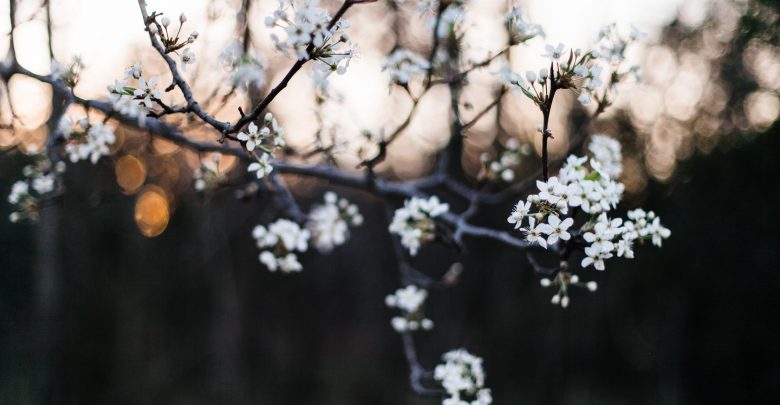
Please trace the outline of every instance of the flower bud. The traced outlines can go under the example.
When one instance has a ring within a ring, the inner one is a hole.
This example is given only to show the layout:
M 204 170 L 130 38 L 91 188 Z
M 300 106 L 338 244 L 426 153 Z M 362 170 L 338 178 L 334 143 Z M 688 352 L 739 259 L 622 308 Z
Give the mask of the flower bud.
M 187 19 L 184 13 L 181 13 L 179 19 L 180 23 L 182 23 L 182 24 L 186 22 L 187 20 Z
M 170 24 L 171 23 L 170 18 L 166 17 L 162 17 L 161 20 L 161 24 L 165 27 L 167 28 Z
M 153 34 L 157 34 L 159 30 L 158 29 L 157 25 L 154 23 L 150 24 L 149 24 L 148 28 L 149 32 Z
M 569 303 L 569 298 L 568 296 L 564 296 L 561 300 L 560 303 L 562 308 L 564 308 L 568 307 Z
M 540 285 L 543 287 L 549 287 L 551 284 L 551 280 L 546 278 L 542 278 L 540 281 Z
M 597 284 L 595 281 L 591 281 L 587 283 L 587 287 L 589 291 L 594 292 L 597 290 Z
M 558 305 L 560 302 L 561 296 L 556 294 L 552 297 L 551 302 L 554 305 Z

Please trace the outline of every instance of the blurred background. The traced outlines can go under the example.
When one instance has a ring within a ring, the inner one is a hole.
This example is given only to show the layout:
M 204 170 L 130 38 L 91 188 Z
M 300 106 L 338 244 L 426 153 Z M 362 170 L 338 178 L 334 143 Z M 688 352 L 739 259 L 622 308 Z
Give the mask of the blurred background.
M 488 382 L 497 404 L 658 404 L 780 402 L 780 323 L 777 319 L 780 260 L 777 212 L 780 201 L 778 182 L 780 60 L 777 1 L 662 0 L 577 2 L 531 0 L 521 3 L 533 21 L 544 25 L 548 42 L 586 48 L 607 22 L 633 23 L 648 35 L 628 56 L 643 69 L 644 83 L 622 86 L 615 104 L 592 127 L 622 141 L 624 152 L 625 209 L 640 206 L 657 212 L 673 233 L 662 249 L 640 247 L 635 261 L 609 261 L 607 272 L 581 272 L 600 283 L 598 293 L 574 292 L 568 310 L 549 305 L 550 291 L 542 289 L 522 253 L 492 242 L 471 239 L 464 255 L 436 246 L 423 249 L 414 267 L 438 278 L 456 261 L 465 269 L 455 287 L 432 291 L 425 310 L 437 327 L 416 337 L 422 363 L 431 368 L 448 349 L 463 347 L 484 358 Z M 381 201 L 358 191 L 335 189 L 359 205 L 367 220 L 346 245 L 325 256 L 310 252 L 303 256 L 304 272 L 287 276 L 267 272 L 258 262 L 251 229 L 279 215 L 273 198 L 228 186 L 206 195 L 193 193 L 191 174 L 200 156 L 121 127 L 113 158 L 70 165 L 64 179 L 67 192 L 42 212 L 38 225 L 0 223 L 0 403 L 17 404 L 218 404 L 426 404 L 438 401 L 413 395 L 399 337 L 391 328 L 383 297 L 400 286 Z M 361 47 L 347 74 L 332 79 L 333 100 L 319 103 L 306 71 L 271 106 L 295 148 L 306 148 L 318 133 L 336 134 L 343 145 L 336 162 L 346 168 L 355 167 L 362 132 L 394 127 L 404 119 L 410 103 L 402 92 L 390 91 L 382 63 L 396 43 L 424 54 L 430 47 L 427 21 L 414 7 L 397 9 L 383 2 L 350 9 L 351 36 Z M 166 84 L 166 67 L 149 46 L 135 1 L 51 1 L 52 52 L 59 61 L 81 54 L 86 66 L 75 92 L 84 98 L 105 98 L 105 85 L 123 76 L 124 68 L 137 61 Z M 52 94 L 48 86 L 16 74 L 2 91 L 3 125 L 11 115 L 9 98 L 18 118 L 0 130 L 0 195 L 6 196 L 29 160 L 24 151 L 47 140 Z M 198 63 L 186 74 L 199 99 L 222 98 L 227 92 L 214 77 L 225 74 L 216 57 L 237 35 L 238 0 L 188 1 L 149 1 L 150 9 L 188 16 L 187 27 L 202 34 L 194 49 Z M 401 180 L 425 174 L 448 135 L 448 96 L 445 89 L 424 98 L 419 113 L 380 168 L 383 176 Z M 496 136 L 524 139 L 539 151 L 534 129 L 538 119 L 530 102 L 512 94 L 501 107 L 501 119 L 475 125 L 464 146 L 463 164 L 469 176 L 478 174 L 480 154 L 491 149 Z M 216 104 L 218 118 L 233 119 L 237 105 L 248 105 L 282 77 L 292 62 L 275 52 L 262 21 L 278 2 L 257 0 L 250 7 L 251 48 L 265 57 L 266 85 Z M 15 32 L 19 64 L 41 74 L 49 73 L 48 33 L 40 1 L 20 1 Z M 497 22 L 508 4 L 500 0 L 468 3 L 466 57 L 478 60 L 500 49 L 503 27 Z M 554 154 L 562 154 L 585 110 L 570 97 L 556 99 Z M 498 64 L 475 74 L 463 97 L 477 112 L 490 102 Z M 518 72 L 539 67 L 545 40 L 513 52 L 510 64 Z M 327 184 L 307 179 L 288 178 L 304 208 L 318 200 Z M 475 221 L 503 228 L 510 204 L 480 214 Z M 183 121 L 192 139 L 214 139 L 214 133 Z M 235 161 L 225 158 L 221 164 L 234 180 L 242 177 Z M 0 218 L 7 218 L 12 206 L 0 200 Z M 7 35 L 0 42 L 0 55 L 8 51 Z M 0 29 L 7 33 L 11 24 L 3 18 Z M 339 2 L 324 2 L 333 11 Z

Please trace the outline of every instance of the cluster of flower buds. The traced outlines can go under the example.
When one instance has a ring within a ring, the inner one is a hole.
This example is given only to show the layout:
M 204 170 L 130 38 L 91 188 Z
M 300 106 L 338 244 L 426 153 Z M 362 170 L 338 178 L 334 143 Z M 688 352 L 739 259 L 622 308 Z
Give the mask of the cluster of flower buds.
M 541 286 L 546 288 L 551 287 L 557 288 L 556 292 L 551 299 L 551 303 L 554 305 L 559 305 L 563 308 L 567 308 L 570 302 L 569 293 L 569 288 L 573 286 L 582 288 L 594 293 L 598 289 L 598 285 L 595 281 L 583 282 L 580 280 L 578 275 L 563 271 L 560 271 L 553 279 L 543 278 L 540 281 Z
M 197 31 L 191 32 L 189 36 L 185 38 L 180 37 L 183 26 L 187 20 L 186 16 L 182 13 L 179 17 L 179 25 L 174 34 L 173 28 L 169 29 L 171 22 L 170 18 L 161 14 L 163 13 L 152 12 L 147 21 L 147 28 L 150 33 L 159 37 L 166 53 L 176 52 L 195 42 L 199 35 Z M 180 57 L 184 65 L 194 63 L 194 57 L 186 48 Z M 185 59 L 185 55 L 191 55 Z
M 15 182 L 8 197 L 8 202 L 14 206 L 14 211 L 9 215 L 9 220 L 14 223 L 26 219 L 32 221 L 36 221 L 43 200 L 58 189 L 58 175 L 63 174 L 66 168 L 65 163 L 60 161 L 53 165 L 49 159 L 34 146 L 28 146 L 27 155 L 33 159 L 33 163 L 25 166 L 22 171 L 25 179 Z
M 355 204 L 351 204 L 347 199 L 338 197 L 336 193 L 332 192 L 326 192 L 324 196 L 324 204 L 315 205 L 311 210 L 308 216 L 306 227 L 311 233 L 313 245 L 322 253 L 327 253 L 333 250 L 337 246 L 343 245 L 349 239 L 349 226 L 359 226 L 363 223 L 364 219 Z
M 265 83 L 265 75 L 266 65 L 262 57 L 250 51 L 245 52 L 239 41 L 234 41 L 220 53 L 219 58 L 225 68 L 229 73 L 229 81 L 232 87 L 245 91 L 252 88 L 261 88 Z
M 283 0 L 271 16 L 266 17 L 265 24 L 271 28 L 277 27 L 284 31 L 284 39 L 275 33 L 271 33 L 271 38 L 279 51 L 289 58 L 293 53 L 298 60 L 317 60 L 323 63 L 315 65 L 316 82 L 320 83 L 320 87 L 325 87 L 326 78 L 332 71 L 342 75 L 346 70 L 353 55 L 353 50 L 349 49 L 349 37 L 345 30 L 350 26 L 346 20 L 339 20 L 331 25 L 332 18 L 325 9 L 318 7 L 318 0 Z M 348 49 L 341 49 L 344 45 Z
M 90 123 L 86 116 L 74 122 L 66 116 L 63 116 L 58 125 L 58 130 L 66 141 L 65 150 L 69 156 L 69 160 L 74 163 L 89 159 L 94 165 L 102 157 L 110 154 L 109 146 L 116 142 L 116 137 L 112 127 L 100 122 L 94 123 Z
M 214 189 L 219 186 L 220 183 L 224 177 L 224 174 L 220 172 L 219 167 L 221 159 L 221 154 L 217 153 L 213 153 L 209 159 L 204 158 L 200 160 L 200 166 L 193 171 L 193 184 L 196 191 L 201 192 Z
M 410 331 L 415 331 L 420 329 L 427 330 L 431 330 L 434 325 L 433 321 L 425 317 L 422 310 L 422 307 L 428 295 L 427 290 L 419 288 L 414 285 L 409 285 L 404 288 L 396 290 L 394 294 L 387 295 L 385 299 L 385 304 L 391 308 L 396 308 L 402 311 L 402 316 L 392 317 L 391 324 L 394 330 L 400 333 Z
M 526 74 L 527 84 L 519 81 L 515 83 L 526 96 L 540 106 L 547 102 L 553 87 L 557 89 L 570 89 L 579 93 L 578 100 L 584 104 L 590 103 L 590 93 L 595 91 L 604 84 L 601 79 L 602 66 L 592 63 L 596 58 L 597 52 L 583 52 L 579 49 L 566 51 L 565 45 L 560 43 L 556 46 L 546 44 L 546 53 L 542 55 L 551 61 L 551 66 L 540 69 L 538 73 L 528 70 Z
M 271 161 L 276 150 L 285 146 L 284 135 L 284 131 L 270 112 L 265 115 L 260 128 L 253 121 L 248 124 L 246 132 L 240 132 L 236 138 L 244 143 L 246 150 L 254 155 L 255 161 L 249 165 L 247 171 L 255 173 L 258 179 L 260 179 L 271 173 L 273 169 Z
M 527 144 L 522 144 L 515 138 L 510 138 L 501 148 L 499 155 L 496 159 L 492 159 L 489 153 L 483 153 L 481 156 L 483 167 L 480 177 L 490 181 L 494 181 L 498 179 L 507 183 L 511 183 L 515 178 L 515 171 L 524 158 L 531 154 L 531 147 Z
M 399 48 L 395 50 L 387 59 L 384 64 L 382 70 L 386 70 L 390 74 L 392 81 L 402 86 L 406 86 L 413 77 L 425 75 L 430 68 L 430 63 L 423 57 L 409 50 Z
M 124 78 L 121 80 L 115 80 L 114 84 L 107 86 L 109 93 L 109 99 L 115 110 L 126 116 L 138 119 L 139 124 L 143 124 L 146 114 L 153 110 L 155 103 L 161 102 L 162 93 L 157 87 L 159 79 L 156 77 L 147 78 L 143 76 L 143 72 L 140 64 L 136 63 L 126 69 Z M 130 82 L 136 80 L 136 85 L 131 87 Z
M 473 355 L 463 349 L 446 352 L 442 357 L 445 363 L 437 365 L 434 370 L 434 379 L 441 383 L 448 397 L 443 400 L 442 405 L 490 405 L 492 401 L 491 389 L 484 387 L 485 375 L 481 358 Z
M 295 252 L 305 252 L 308 248 L 308 241 L 310 237 L 309 231 L 300 227 L 297 223 L 287 219 L 282 218 L 267 226 L 258 225 L 253 229 L 252 236 L 256 241 L 257 247 L 262 250 L 259 256 L 259 261 L 271 271 L 274 272 L 278 270 L 284 273 L 296 272 L 300 272 L 303 268 L 296 255 Z
M 584 52 L 579 49 L 567 49 L 561 42 L 557 45 L 547 44 L 543 56 L 552 63 L 537 72 L 529 70 L 525 73 L 526 84 L 521 76 L 505 68 L 500 72 L 502 84 L 516 86 L 530 99 L 541 107 L 547 102 L 554 90 L 569 89 L 578 94 L 577 100 L 586 105 L 595 99 L 603 107 L 610 103 L 609 94 L 621 80 L 628 75 L 638 76 L 638 68 L 634 66 L 621 70 L 619 65 L 624 61 L 626 48 L 642 35 L 634 27 L 628 36 L 620 34 L 615 24 L 611 24 L 600 32 L 597 47 L 600 49 Z M 528 35 L 541 36 L 541 28 L 526 22 L 521 13 L 514 10 L 506 16 L 505 20 L 510 36 L 510 45 L 521 42 Z M 609 81 L 606 86 L 602 77 L 604 73 L 604 64 L 613 68 L 609 75 Z
M 51 76 L 62 81 L 71 88 L 76 86 L 80 77 L 80 73 L 85 67 L 80 56 L 74 56 L 69 64 L 64 65 L 53 59 L 51 61 Z
M 544 37 L 545 35 L 541 25 L 532 23 L 527 20 L 524 10 L 520 7 L 514 7 L 504 16 L 504 23 L 509 36 L 509 45 L 515 45 L 523 43 L 537 37 Z
M 433 196 L 428 199 L 424 199 L 416 197 L 406 200 L 403 208 L 396 209 L 392 221 L 389 227 L 389 231 L 400 236 L 402 245 L 406 247 L 412 256 L 416 255 L 422 244 L 435 240 L 436 223 L 435 225 L 434 218 L 448 211 L 450 206 L 445 203 L 441 203 L 437 196 Z

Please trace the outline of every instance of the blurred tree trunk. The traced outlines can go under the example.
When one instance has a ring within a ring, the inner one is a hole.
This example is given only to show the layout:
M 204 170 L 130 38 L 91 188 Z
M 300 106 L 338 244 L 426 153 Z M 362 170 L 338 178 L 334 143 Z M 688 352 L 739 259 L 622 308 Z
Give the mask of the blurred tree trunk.
M 240 379 L 242 375 L 239 364 L 242 330 L 237 283 L 229 238 L 229 233 L 225 231 L 226 219 L 218 209 L 209 209 L 211 205 L 206 205 L 207 213 L 199 243 L 203 246 L 204 260 L 212 282 L 215 307 L 210 324 L 209 337 L 209 354 L 211 358 L 213 387 L 218 397 L 231 402 L 240 401 L 246 391 Z
M 36 364 L 39 370 L 39 387 L 38 394 L 41 402 L 50 402 L 53 394 L 56 390 L 56 381 L 54 369 L 54 347 L 60 333 L 61 275 L 60 237 L 59 233 L 62 208 L 58 201 L 41 210 L 38 223 L 36 229 L 36 261 L 34 266 L 35 304 L 35 336 L 39 339 L 37 343 L 39 360 Z M 57 162 L 58 158 L 54 148 L 56 144 L 54 137 L 59 122 L 67 107 L 66 100 L 56 92 L 52 93 L 52 110 L 47 126 L 49 136 L 47 152 L 53 164 Z

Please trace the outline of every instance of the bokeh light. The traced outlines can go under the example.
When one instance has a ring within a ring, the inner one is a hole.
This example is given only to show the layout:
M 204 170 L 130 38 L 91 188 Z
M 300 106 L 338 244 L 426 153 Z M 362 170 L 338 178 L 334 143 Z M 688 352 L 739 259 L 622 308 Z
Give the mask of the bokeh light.
M 156 237 L 163 233 L 167 227 L 170 217 L 170 209 L 168 201 L 165 191 L 157 186 L 151 185 L 144 188 L 137 197 L 135 207 L 135 221 L 139 231 L 143 235 L 147 237 Z

